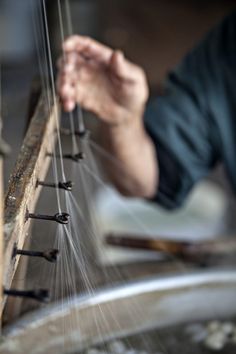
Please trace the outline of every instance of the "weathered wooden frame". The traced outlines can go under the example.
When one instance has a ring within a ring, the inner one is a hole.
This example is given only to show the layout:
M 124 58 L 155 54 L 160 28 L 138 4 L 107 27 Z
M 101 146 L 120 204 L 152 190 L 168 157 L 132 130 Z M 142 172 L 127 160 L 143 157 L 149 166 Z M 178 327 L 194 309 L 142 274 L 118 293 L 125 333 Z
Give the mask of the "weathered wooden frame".
M 58 103 L 53 101 L 49 92 L 44 93 L 46 94 L 41 95 L 27 132 L 18 158 L 13 172 L 10 179 L 5 199 L 4 210 L 5 217 L 4 222 L 4 245 L 3 268 L 3 278 L 2 283 L 4 288 L 9 288 L 11 284 L 19 262 L 19 256 L 12 258 L 14 246 L 22 248 L 24 245 L 30 225 L 30 221 L 26 219 L 27 211 L 34 212 L 35 208 L 40 192 L 40 187 L 37 187 L 37 181 L 45 179 L 50 163 L 51 158 L 47 157 L 47 153 L 51 153 L 56 143 L 56 129 L 59 112 L 59 107 Z M 4 306 L 4 301 L 2 301 L 2 310 Z
M 4 217 L 3 212 L 3 160 L 1 156 L 0 159 L 0 284 L 2 284 L 3 278 L 3 221 Z M 0 303 L 2 303 L 3 299 L 3 293 L 1 288 L 0 290 Z M 1 322 L 1 311 L 0 313 L 0 324 Z

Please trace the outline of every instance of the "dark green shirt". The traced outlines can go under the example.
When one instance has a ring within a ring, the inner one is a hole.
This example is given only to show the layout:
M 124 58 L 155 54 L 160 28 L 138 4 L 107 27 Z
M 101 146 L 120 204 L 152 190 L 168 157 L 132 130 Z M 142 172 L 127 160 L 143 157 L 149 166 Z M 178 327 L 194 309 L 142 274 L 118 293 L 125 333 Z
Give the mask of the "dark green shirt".
M 229 178 L 236 191 L 236 61 L 236 11 L 222 22 L 219 26 L 212 30 L 200 44 L 186 56 L 182 63 L 170 74 L 166 83 L 166 92 L 164 96 L 150 100 L 145 117 L 146 128 L 156 147 L 160 171 L 160 183 L 154 200 L 166 208 L 172 208 L 180 206 L 195 183 L 208 174 L 210 170 L 221 160 L 224 164 Z

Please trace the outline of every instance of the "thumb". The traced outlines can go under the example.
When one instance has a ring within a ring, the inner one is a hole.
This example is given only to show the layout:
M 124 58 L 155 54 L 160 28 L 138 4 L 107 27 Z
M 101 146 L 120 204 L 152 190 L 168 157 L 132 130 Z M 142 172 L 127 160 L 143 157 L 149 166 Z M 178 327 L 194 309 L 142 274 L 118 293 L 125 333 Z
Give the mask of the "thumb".
M 125 60 L 123 52 L 122 52 L 119 50 L 115 51 L 114 51 L 111 57 L 110 62 L 110 67 L 113 74 L 114 74 L 121 79 L 126 79 L 130 76 L 127 77 L 128 73 L 126 60 Z

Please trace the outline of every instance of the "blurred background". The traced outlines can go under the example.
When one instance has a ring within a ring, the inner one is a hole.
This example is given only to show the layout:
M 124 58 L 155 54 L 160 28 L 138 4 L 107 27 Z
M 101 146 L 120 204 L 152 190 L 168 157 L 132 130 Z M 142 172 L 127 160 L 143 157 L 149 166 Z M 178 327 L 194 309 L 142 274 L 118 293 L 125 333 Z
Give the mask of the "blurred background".
M 151 92 L 158 95 L 162 93 L 162 85 L 167 74 L 204 35 L 207 31 L 220 21 L 236 7 L 236 2 L 232 0 L 148 0 L 144 1 L 134 0 L 71 0 L 67 1 L 61 0 L 62 14 L 67 13 L 69 3 L 74 32 L 91 36 L 114 48 L 122 49 L 127 57 L 143 67 L 147 74 Z M 40 67 L 42 44 L 45 40 L 45 25 L 42 16 L 42 1 L 38 0 L 0 0 L 0 51 L 2 88 L 1 92 L 2 100 L 1 114 L 4 122 L 3 136 L 11 147 L 11 154 L 5 159 L 5 187 L 15 162 L 29 121 L 30 111 L 29 105 L 33 84 L 36 78 L 40 76 Z M 196 220 L 200 224 L 209 217 L 206 229 L 197 229 L 196 233 L 215 234 L 225 232 L 232 233 L 235 229 L 235 214 L 236 206 L 232 192 L 221 165 L 212 174 L 207 181 L 197 187 L 189 201 L 190 208 L 201 218 Z M 58 1 L 45 1 L 46 7 L 47 21 L 49 28 L 51 49 L 54 65 L 60 52 L 61 44 L 58 10 Z M 107 214 L 107 202 L 111 196 L 101 192 L 98 197 L 101 213 Z M 161 213 L 161 219 L 167 225 L 170 221 L 169 216 Z M 65 36 L 70 32 L 65 23 Z M 119 197 L 113 194 L 114 200 Z M 92 123 L 92 127 L 96 127 L 96 123 Z M 88 116 L 88 122 L 92 117 Z M 213 226 L 208 230 L 209 225 Z

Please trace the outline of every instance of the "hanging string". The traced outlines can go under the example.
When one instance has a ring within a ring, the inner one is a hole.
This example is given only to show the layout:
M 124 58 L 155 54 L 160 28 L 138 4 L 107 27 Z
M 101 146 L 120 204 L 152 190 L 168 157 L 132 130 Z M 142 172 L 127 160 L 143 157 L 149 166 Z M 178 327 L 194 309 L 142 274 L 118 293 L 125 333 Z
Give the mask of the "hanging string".
M 74 121 L 73 112 L 69 112 L 70 125 L 72 140 L 72 154 L 75 155 L 79 152 L 79 146 L 78 148 L 77 140 L 75 134 L 75 128 Z M 65 39 L 65 35 L 64 30 L 62 12 L 61 1 L 59 0 L 57 0 L 58 13 L 59 17 L 59 21 L 61 37 L 61 42 L 63 43 Z M 65 60 L 65 54 L 63 50 L 63 60 Z
M 0 121 L 2 117 L 2 64 L 0 60 Z M 1 125 L 1 121 L 0 123 Z
M 75 109 L 78 123 L 78 130 L 82 137 L 85 132 L 85 126 L 83 114 L 81 106 L 78 104 L 77 104 Z M 65 7 L 66 19 L 68 36 L 74 35 L 73 34 L 73 27 L 71 15 L 71 11 L 70 7 L 69 0 L 65 0 Z
M 59 111 L 57 98 L 56 93 L 54 76 L 53 69 L 52 58 L 50 42 L 48 24 L 47 15 L 46 11 L 45 0 L 42 1 L 43 7 L 43 16 L 45 24 L 46 44 L 48 56 L 49 66 L 49 70 L 51 82 L 52 95 L 53 99 L 54 107 L 54 111 L 56 123 L 56 131 L 59 151 L 59 155 L 61 172 L 62 180 L 66 181 L 64 166 L 62 148 L 60 133 L 59 118 Z M 53 154 L 54 154 L 53 158 L 54 174 L 56 183 L 60 182 L 59 181 L 57 172 L 57 168 L 56 155 L 55 149 L 53 149 Z M 60 194 L 58 189 L 56 189 L 57 200 L 59 211 L 60 212 L 62 211 L 61 207 Z

